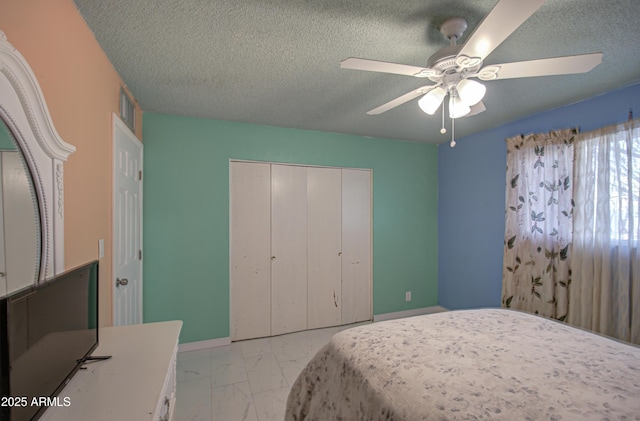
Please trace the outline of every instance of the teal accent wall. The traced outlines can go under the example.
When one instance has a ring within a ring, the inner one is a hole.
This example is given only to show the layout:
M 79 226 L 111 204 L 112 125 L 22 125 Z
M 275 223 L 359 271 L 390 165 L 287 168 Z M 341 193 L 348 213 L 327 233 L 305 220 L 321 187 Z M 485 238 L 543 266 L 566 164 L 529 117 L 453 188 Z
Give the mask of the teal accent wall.
M 149 113 L 145 113 L 143 121 L 144 163 L 144 322 L 178 319 L 184 322 L 180 342 L 185 343 L 229 336 L 229 159 L 235 159 L 373 169 L 373 303 L 374 315 L 437 305 L 437 149 L 435 145 L 237 123 Z M 412 291 L 412 302 L 405 302 L 405 291 Z

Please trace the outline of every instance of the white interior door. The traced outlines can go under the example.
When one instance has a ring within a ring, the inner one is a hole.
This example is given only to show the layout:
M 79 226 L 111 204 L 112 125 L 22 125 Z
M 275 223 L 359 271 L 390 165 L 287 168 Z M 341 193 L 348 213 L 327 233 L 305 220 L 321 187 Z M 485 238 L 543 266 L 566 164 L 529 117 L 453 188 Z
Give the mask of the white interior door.
M 343 169 L 342 174 L 342 294 L 342 323 L 347 324 L 372 319 L 371 304 L 371 172 L 367 170 Z
M 272 309 L 271 318 L 272 327 L 270 332 L 274 335 L 307 329 L 307 171 L 307 167 L 280 165 L 272 165 L 271 214 L 271 294 Z
M 270 163 L 230 162 L 230 331 L 232 340 L 238 340 L 269 336 L 271 335 L 271 245 L 270 214 L 271 188 Z
M 123 122 L 113 113 L 113 133 L 114 139 L 113 172 L 114 176 L 113 187 L 114 196 L 113 223 L 113 320 L 115 326 L 142 323 L 142 179 L 143 145 Z
M 341 284 L 341 216 L 342 218 L 341 173 L 340 168 L 331 168 L 309 167 L 307 181 L 308 189 L 308 329 L 341 325 L 341 301 L 342 297 Z

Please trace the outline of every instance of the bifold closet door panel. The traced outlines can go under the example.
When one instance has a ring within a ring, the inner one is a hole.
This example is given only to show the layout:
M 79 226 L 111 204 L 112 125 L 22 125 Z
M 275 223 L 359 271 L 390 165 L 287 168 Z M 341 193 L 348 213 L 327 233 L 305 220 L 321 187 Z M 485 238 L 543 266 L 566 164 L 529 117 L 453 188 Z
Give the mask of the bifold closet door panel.
M 342 169 L 342 176 L 342 323 L 347 324 L 371 319 L 371 194 L 371 172 L 367 170 Z
M 270 195 L 271 185 L 270 164 L 238 162 L 230 162 L 230 216 L 231 220 L 230 239 L 231 266 L 230 271 L 230 290 L 231 340 L 237 340 L 267 336 L 271 336 L 271 303 L 270 299 L 271 289 L 271 270 Z
M 272 165 L 271 192 L 271 307 L 271 334 L 275 335 L 307 329 L 307 168 L 299 166 Z M 268 300 L 268 295 L 263 298 Z
M 322 168 L 310 167 L 308 171 L 307 183 L 308 187 L 308 329 L 340 325 L 341 321 L 341 201 L 341 170 L 337 168 Z

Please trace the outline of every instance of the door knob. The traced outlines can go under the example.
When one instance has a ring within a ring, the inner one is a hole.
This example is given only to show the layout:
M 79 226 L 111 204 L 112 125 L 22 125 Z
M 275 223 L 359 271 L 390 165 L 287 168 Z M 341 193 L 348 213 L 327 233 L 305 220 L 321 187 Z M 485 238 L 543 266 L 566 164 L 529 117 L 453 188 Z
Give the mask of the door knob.
M 128 283 L 129 282 L 128 279 L 124 278 L 120 279 L 121 278 L 117 278 L 116 283 L 116 287 L 122 286 L 126 286 Z

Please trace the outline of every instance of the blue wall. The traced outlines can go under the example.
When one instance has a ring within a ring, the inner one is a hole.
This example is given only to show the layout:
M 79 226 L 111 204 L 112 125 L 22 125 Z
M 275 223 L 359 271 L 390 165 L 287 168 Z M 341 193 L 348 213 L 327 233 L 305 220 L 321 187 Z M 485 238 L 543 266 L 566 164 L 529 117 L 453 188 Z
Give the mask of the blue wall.
M 633 108 L 636 117 L 640 116 L 640 83 L 584 101 L 546 112 L 458 140 L 456 148 L 451 148 L 446 144 L 439 145 L 438 153 L 438 305 L 451 309 L 486 307 L 499 307 L 501 295 L 505 200 L 506 138 L 520 134 L 546 132 L 556 129 L 578 127 L 584 132 L 627 120 L 629 108 Z

